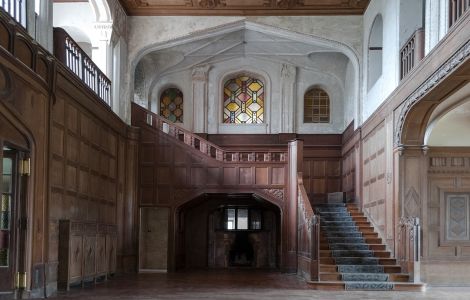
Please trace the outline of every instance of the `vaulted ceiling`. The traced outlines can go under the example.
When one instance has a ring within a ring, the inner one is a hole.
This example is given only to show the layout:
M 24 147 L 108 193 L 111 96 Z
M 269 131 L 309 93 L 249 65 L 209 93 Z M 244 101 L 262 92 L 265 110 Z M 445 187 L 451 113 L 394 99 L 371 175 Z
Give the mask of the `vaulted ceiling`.
M 129 15 L 139 15 L 143 16 L 160 15 L 235 15 L 241 16 L 246 15 L 348 15 L 363 14 L 370 0 L 119 0 L 125 8 Z

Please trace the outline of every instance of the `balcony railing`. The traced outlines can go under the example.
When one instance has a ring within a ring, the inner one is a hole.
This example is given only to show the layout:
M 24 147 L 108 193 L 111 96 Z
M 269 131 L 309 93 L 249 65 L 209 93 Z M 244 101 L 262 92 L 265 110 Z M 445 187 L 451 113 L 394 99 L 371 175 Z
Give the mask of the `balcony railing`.
M 453 26 L 457 21 L 470 7 L 470 0 L 450 0 L 449 3 L 449 27 Z
M 401 49 L 400 52 L 401 69 L 400 74 L 400 79 L 403 79 L 415 66 L 424 56 L 424 40 L 425 36 L 424 31 L 421 27 L 420 29 L 416 30 Z
M 8 13 L 10 15 L 20 24 L 25 28 L 26 28 L 26 0 L 0 0 L 0 7 L 2 7 L 4 11 Z
M 111 107 L 111 82 L 101 70 L 96 65 L 91 59 L 67 33 L 63 28 L 54 28 L 54 55 L 74 73 L 101 99 Z

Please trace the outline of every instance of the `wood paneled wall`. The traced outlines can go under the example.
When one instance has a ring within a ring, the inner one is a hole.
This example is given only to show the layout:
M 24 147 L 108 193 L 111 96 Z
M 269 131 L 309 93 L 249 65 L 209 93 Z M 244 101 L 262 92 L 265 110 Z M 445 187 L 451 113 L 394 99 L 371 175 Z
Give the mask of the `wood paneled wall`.
M 304 141 L 303 169 L 303 179 L 309 197 L 312 202 L 322 202 L 326 201 L 328 193 L 344 191 L 354 194 L 354 186 L 347 191 L 342 185 L 342 158 L 342 147 L 343 141 L 353 138 L 357 139 L 353 124 L 351 124 L 343 135 L 337 134 L 265 134 L 261 135 L 255 134 L 235 134 L 231 135 L 227 134 L 213 134 L 203 136 L 210 141 L 226 149 L 231 149 L 248 148 L 253 150 L 266 148 L 273 149 L 277 148 L 281 149 L 290 141 L 296 139 L 300 139 Z M 348 169 L 348 180 L 354 180 L 350 169 Z M 351 166 L 353 172 L 355 167 Z
M 441 283 L 466 284 L 470 278 L 468 274 L 470 251 L 470 230 L 469 226 L 470 214 L 470 148 L 451 148 L 438 147 L 430 149 L 427 159 L 428 193 L 427 199 L 423 199 L 423 257 L 425 261 L 424 274 L 426 282 L 435 283 Z M 453 276 L 449 277 L 450 272 Z
M 360 194 L 361 190 L 359 181 L 360 177 L 360 167 L 361 149 L 361 129 L 354 130 L 354 121 L 347 128 L 343 134 L 342 139 L 342 191 L 345 192 L 346 202 L 360 202 Z
M 137 106 L 133 104 L 132 119 L 132 124 L 141 128 L 139 149 L 139 206 L 144 207 L 166 207 L 170 208 L 169 245 L 168 269 L 173 271 L 176 267 L 177 241 L 173 233 L 178 231 L 174 221 L 178 209 L 184 204 L 203 194 L 220 193 L 254 193 L 278 206 L 283 214 L 283 233 L 290 226 L 295 226 L 295 221 L 288 218 L 287 195 L 288 166 L 287 161 L 259 162 L 254 161 L 222 162 L 206 155 L 164 132 L 148 126 L 146 122 L 146 112 Z M 282 149 L 287 152 L 287 144 Z M 282 253 L 286 255 L 287 247 Z
M 362 181 L 363 186 L 362 199 L 362 207 L 367 214 L 371 217 L 376 226 L 382 233 L 385 229 L 386 219 L 386 194 L 385 196 L 386 186 L 385 178 L 386 172 L 386 159 L 385 155 L 386 139 L 385 124 L 383 123 L 363 139 L 362 154 L 362 170 L 363 174 Z
M 303 136 L 304 144 L 303 167 L 303 180 L 306 191 L 312 204 L 326 202 L 329 193 L 338 192 L 342 192 L 341 167 L 341 152 L 342 144 L 341 143 L 342 135 L 307 135 Z
M 28 290 L 32 295 L 41 296 L 45 287 L 52 293 L 57 287 L 58 243 L 58 223 L 61 219 L 119 225 L 118 245 L 118 257 L 133 257 L 125 264 L 135 264 L 136 254 L 135 215 L 132 211 L 133 191 L 136 186 L 129 185 L 127 177 L 135 177 L 133 166 L 137 153 L 133 147 L 133 131 L 86 87 L 78 78 L 27 35 L 23 28 L 9 21 L 9 17 L 2 14 L 0 20 L 0 122 L 9 123 L 28 141 L 32 171 L 28 184 L 28 213 L 26 267 Z M 0 129 L 0 139 L 11 141 L 13 135 Z M 124 232 L 132 232 L 124 236 Z

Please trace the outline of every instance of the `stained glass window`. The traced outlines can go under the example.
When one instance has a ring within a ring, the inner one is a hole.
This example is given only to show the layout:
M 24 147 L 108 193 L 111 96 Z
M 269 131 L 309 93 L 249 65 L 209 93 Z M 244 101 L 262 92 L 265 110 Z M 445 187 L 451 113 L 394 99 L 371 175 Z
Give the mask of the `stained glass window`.
M 264 85 L 262 81 L 258 79 L 245 75 L 241 75 L 234 78 L 227 80 L 224 85 L 224 114 L 223 123 L 232 123 L 241 124 L 246 123 L 250 124 L 263 123 L 264 119 Z
M 164 117 L 170 121 L 176 123 L 183 123 L 183 93 L 179 89 L 175 88 L 168 88 L 162 92 L 160 99 L 160 115 Z
M 323 90 L 318 88 L 314 88 L 309 90 L 305 93 L 304 100 L 304 123 L 329 123 L 330 119 L 330 102 L 328 94 Z

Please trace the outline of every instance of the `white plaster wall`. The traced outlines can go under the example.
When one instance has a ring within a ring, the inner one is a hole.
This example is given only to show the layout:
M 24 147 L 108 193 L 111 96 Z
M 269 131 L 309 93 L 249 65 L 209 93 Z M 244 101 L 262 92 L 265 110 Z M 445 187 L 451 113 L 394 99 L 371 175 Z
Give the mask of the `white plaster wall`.
M 90 40 L 97 39 L 94 35 L 95 31 L 93 25 L 95 21 L 95 15 L 89 3 L 87 2 L 76 2 L 72 3 L 54 3 L 53 8 L 54 12 L 53 17 L 53 27 L 76 27 L 82 32 L 86 34 Z
M 328 73 L 305 70 L 301 69 L 298 74 L 297 89 L 296 112 L 297 110 L 297 132 L 301 134 L 324 133 L 341 133 L 345 130 L 343 109 L 344 105 L 343 97 L 344 93 L 343 83 L 336 77 Z M 303 123 L 304 109 L 304 95 L 311 87 L 319 87 L 326 91 L 330 98 L 330 123 Z
M 228 134 L 239 133 L 272 134 L 282 133 L 283 123 L 287 121 L 281 117 L 282 102 L 281 97 L 281 63 L 259 58 L 250 57 L 232 59 L 215 63 L 211 65 L 208 75 L 208 117 L 207 126 L 209 134 Z M 322 133 L 342 133 L 353 117 L 353 103 L 344 105 L 348 98 L 344 96 L 344 69 L 330 69 L 330 73 L 297 68 L 297 80 L 295 84 L 297 96 L 294 100 L 296 132 L 305 134 Z M 242 72 L 259 75 L 265 85 L 265 115 L 263 124 L 223 124 L 223 83 L 231 75 L 235 75 Z M 151 110 L 159 114 L 159 98 L 161 93 L 165 88 L 173 86 L 178 87 L 184 94 L 184 128 L 193 131 L 193 114 L 192 75 L 191 69 L 173 73 L 156 78 L 150 90 Z M 303 97 L 306 90 L 314 86 L 321 87 L 330 95 L 331 111 L 330 124 L 303 124 Z M 354 72 L 351 65 L 346 73 L 354 77 Z M 345 122 L 345 106 L 348 110 L 348 120 Z M 348 88 L 355 90 L 353 83 L 349 83 Z M 329 64 L 335 64 L 332 59 Z
M 175 17 L 129 17 L 128 69 L 130 70 L 122 83 L 127 87 L 126 94 L 131 100 L 133 93 L 133 71 L 141 56 L 156 46 L 171 42 L 173 40 L 225 25 L 245 20 L 313 36 L 326 39 L 348 47 L 358 64 L 357 68 L 349 70 L 357 77 L 361 72 L 362 61 L 363 21 L 363 16 L 320 16 L 298 17 L 277 16 L 273 17 L 199 17 L 195 16 Z M 362 89 L 355 87 L 348 86 L 348 91 L 353 90 L 354 95 L 347 98 L 356 99 L 361 96 Z M 258 132 L 278 132 L 278 124 L 270 124 L 268 128 L 254 130 Z M 361 115 L 361 104 L 352 106 L 355 114 L 353 118 L 359 119 Z M 230 126 L 225 129 L 217 127 L 217 131 L 224 132 L 231 132 Z M 343 117 L 345 111 L 341 110 L 341 123 L 346 123 Z M 278 113 L 274 107 L 274 111 L 270 112 L 273 116 Z M 332 129 L 335 131 L 344 126 L 341 125 Z M 348 115 L 352 109 L 348 108 Z M 356 122 L 357 127 L 361 122 Z
M 344 104 L 343 108 L 344 112 L 344 117 L 343 115 L 344 121 L 343 125 L 345 129 L 355 118 L 356 113 L 359 108 L 357 107 L 356 96 L 357 81 L 360 79 L 355 76 L 354 66 L 353 66 L 351 61 L 348 61 L 344 78 L 344 85 L 343 100 Z M 356 128 L 358 126 L 357 122 L 360 120 L 358 120 L 355 123 Z
M 425 55 L 427 55 L 437 44 L 446 34 L 448 29 L 449 15 L 449 9 L 448 0 L 426 0 L 425 9 Z
M 160 111 L 160 96 L 163 91 L 167 88 L 171 87 L 175 87 L 181 90 L 183 94 L 183 124 L 178 124 L 183 126 L 186 129 L 192 131 L 193 111 L 192 106 L 193 108 L 192 101 L 193 97 L 192 92 L 192 78 L 190 69 L 185 71 L 171 74 L 161 77 L 162 78 L 157 78 L 151 89 L 149 94 L 150 102 L 150 106 L 151 111 L 159 115 Z
M 162 17 L 144 17 L 129 17 L 130 26 L 129 31 L 129 62 L 133 62 L 141 51 L 154 45 L 166 42 L 179 37 L 183 37 L 207 29 L 240 21 L 245 20 L 267 25 L 324 38 L 340 42 L 348 46 L 358 54 L 362 52 L 362 16 L 319 16 L 297 17 L 281 16 L 259 17 L 210 17 L 188 16 L 180 17 L 176 16 Z
M 382 14 L 383 24 L 383 45 L 382 74 L 372 87 L 368 90 L 367 84 L 368 80 L 368 52 L 367 46 L 364 47 L 363 56 L 363 70 L 365 70 L 363 74 L 362 87 L 363 91 L 362 116 L 363 121 L 367 120 L 371 115 L 383 102 L 397 86 L 399 82 L 399 24 L 398 19 L 399 5 L 399 1 L 372 0 L 369 5 L 364 15 L 364 37 L 363 41 L 364 45 L 368 45 L 370 31 L 373 21 L 378 14 Z
M 400 5 L 399 12 L 400 14 L 399 18 L 400 24 L 399 39 L 399 43 L 400 49 L 404 44 L 415 31 L 423 26 L 423 18 L 422 14 L 423 10 L 423 0 L 400 0 Z

